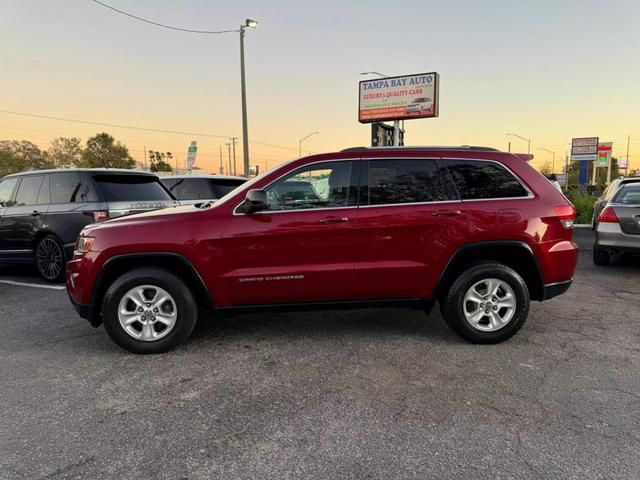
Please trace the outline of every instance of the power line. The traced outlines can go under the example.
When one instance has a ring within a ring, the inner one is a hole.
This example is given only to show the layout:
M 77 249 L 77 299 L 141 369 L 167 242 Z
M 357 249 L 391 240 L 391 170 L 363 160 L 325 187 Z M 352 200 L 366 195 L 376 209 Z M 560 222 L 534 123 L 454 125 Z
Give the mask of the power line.
M 237 33 L 241 30 L 225 30 L 217 31 L 199 30 L 183 28 L 164 24 L 143 18 L 121 10 L 100 1 L 96 0 L 90 0 L 99 5 L 116 12 L 134 19 L 140 21 L 156 26 L 177 31 L 200 34 L 218 34 L 233 33 Z
M 0 113 L 4 113 L 29 117 L 53 120 L 84 124 L 99 126 L 103 126 L 141 131 L 175 134 L 189 136 L 199 136 L 217 138 L 229 138 L 229 135 L 220 135 L 201 133 L 178 131 L 158 129 L 152 129 L 132 126 L 106 123 L 82 120 L 73 119 L 44 115 L 4 110 L 0 109 Z
M 140 131 L 159 133 L 164 133 L 188 136 L 195 136 L 227 139 L 232 137 L 225 135 L 220 135 L 194 132 L 190 132 L 161 129 L 154 129 L 125 125 L 74 119 L 38 114 L 0 109 L 0 113 L 43 119 L 98 126 L 102 126 Z M 250 141 L 250 143 L 285 150 L 297 151 L 297 149 L 291 147 L 256 141 Z M 39 130 L 48 133 L 56 134 L 58 133 Z M 9 128 L 18 129 L 17 127 L 7 127 Z

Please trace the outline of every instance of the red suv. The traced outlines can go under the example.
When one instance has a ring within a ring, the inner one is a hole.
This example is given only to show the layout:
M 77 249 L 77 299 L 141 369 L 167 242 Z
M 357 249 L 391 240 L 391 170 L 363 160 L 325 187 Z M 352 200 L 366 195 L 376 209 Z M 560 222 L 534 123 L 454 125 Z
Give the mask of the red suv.
M 555 187 L 517 155 L 480 147 L 432 147 L 424 148 L 354 148 L 335 153 L 310 156 L 291 161 L 244 184 L 217 201 L 133 215 L 87 226 L 78 239 L 73 259 L 68 263 L 67 288 L 78 312 L 94 326 L 103 323 L 115 343 L 134 353 L 166 352 L 187 339 L 199 318 L 232 312 L 343 307 L 413 306 L 428 311 L 437 300 L 446 323 L 462 337 L 475 343 L 496 343 L 509 338 L 519 330 L 528 316 L 530 300 L 542 301 L 565 292 L 572 282 L 578 251 L 572 240 L 575 209 Z

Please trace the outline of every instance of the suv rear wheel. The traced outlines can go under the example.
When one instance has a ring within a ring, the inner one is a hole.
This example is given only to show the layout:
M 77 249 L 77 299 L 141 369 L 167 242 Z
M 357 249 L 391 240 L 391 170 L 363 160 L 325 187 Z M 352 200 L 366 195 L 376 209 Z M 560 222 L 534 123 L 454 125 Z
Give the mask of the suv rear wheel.
M 53 283 L 59 283 L 64 281 L 66 260 L 63 246 L 56 236 L 49 234 L 38 241 L 35 251 L 35 261 L 39 274 L 47 281 Z
M 166 270 L 155 268 L 140 268 L 129 272 L 118 278 L 106 292 L 102 307 L 103 319 L 107 332 L 118 345 L 133 353 L 159 353 L 168 351 L 186 340 L 193 330 L 197 321 L 197 307 L 194 297 L 182 280 Z
M 443 318 L 454 331 L 467 341 L 486 344 L 502 342 L 515 334 L 523 325 L 528 315 L 530 300 L 529 292 L 526 284 L 520 275 L 508 266 L 498 263 L 481 263 L 473 266 L 463 272 L 452 285 L 441 307 Z

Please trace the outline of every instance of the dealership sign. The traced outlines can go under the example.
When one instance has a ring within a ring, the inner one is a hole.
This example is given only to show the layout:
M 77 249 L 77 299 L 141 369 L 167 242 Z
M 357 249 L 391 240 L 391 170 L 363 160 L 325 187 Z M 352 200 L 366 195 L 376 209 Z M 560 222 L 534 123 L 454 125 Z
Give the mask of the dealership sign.
M 438 117 L 439 74 L 435 73 L 429 73 L 395 77 L 389 77 L 359 82 L 359 122 L 367 123 L 391 120 L 404 120 L 408 119 Z
M 603 167 L 608 166 L 611 160 L 612 154 L 612 142 L 605 142 L 599 143 L 598 150 L 598 158 L 597 167 Z
M 599 137 L 586 137 L 582 138 L 572 138 L 571 161 L 593 161 L 598 159 L 598 155 Z

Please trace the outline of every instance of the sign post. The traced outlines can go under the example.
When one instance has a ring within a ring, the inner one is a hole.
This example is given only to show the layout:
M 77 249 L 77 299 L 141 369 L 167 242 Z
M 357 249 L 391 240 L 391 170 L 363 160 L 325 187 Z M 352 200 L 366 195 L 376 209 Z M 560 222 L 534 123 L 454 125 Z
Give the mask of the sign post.
M 189 173 L 191 173 L 196 161 L 197 147 L 197 141 L 191 141 L 189 148 L 188 146 L 187 165 L 187 169 Z
M 588 164 L 585 162 L 598 160 L 598 151 L 599 137 L 584 137 L 582 138 L 572 138 L 571 161 L 580 161 L 579 178 L 579 185 L 585 185 L 588 181 Z M 596 168 L 594 163 L 594 172 L 593 176 L 595 184 L 595 176 Z

